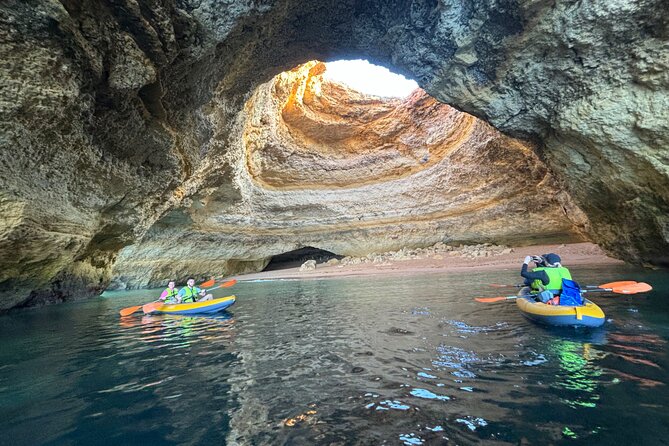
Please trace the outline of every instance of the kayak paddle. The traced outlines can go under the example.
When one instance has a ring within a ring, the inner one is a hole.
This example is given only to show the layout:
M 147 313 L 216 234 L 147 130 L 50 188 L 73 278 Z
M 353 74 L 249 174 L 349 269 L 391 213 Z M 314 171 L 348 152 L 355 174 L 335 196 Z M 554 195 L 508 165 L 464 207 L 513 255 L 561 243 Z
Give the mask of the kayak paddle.
M 628 285 L 619 286 L 608 288 L 602 288 L 586 290 L 581 291 L 585 293 L 590 292 L 611 292 L 619 294 L 634 294 L 648 292 L 652 290 L 652 286 L 646 283 L 642 282 L 638 282 Z
M 155 301 L 141 306 L 144 313 L 147 314 L 152 312 L 164 305 L 164 302 L 160 301 Z M 233 286 L 237 283 L 237 279 L 232 279 L 224 283 L 204 291 L 211 291 L 220 288 L 224 288 Z
M 510 299 L 516 299 L 520 297 L 525 297 L 523 296 L 514 295 L 512 296 L 499 296 L 495 297 L 483 298 L 479 297 L 475 298 L 476 301 L 481 302 L 487 303 L 490 302 L 495 302 Z
M 635 281 L 618 281 L 616 282 L 611 282 L 599 285 L 585 285 L 585 288 L 599 288 L 606 289 L 623 287 L 639 283 Z M 521 288 L 528 285 L 520 284 L 509 285 L 505 284 L 489 284 L 489 286 L 497 288 L 506 288 L 510 287 Z
M 643 282 L 632 282 L 632 284 L 628 285 L 617 286 L 609 288 L 601 288 L 589 290 L 581 290 L 582 293 L 595 292 L 611 292 L 619 294 L 634 294 L 652 291 L 652 286 Z M 514 295 L 512 296 L 501 296 L 486 298 L 475 298 L 476 301 L 488 303 L 489 302 L 496 302 L 506 300 L 516 299 L 523 296 Z M 616 284 L 616 282 L 612 282 L 611 284 Z
M 118 313 L 122 316 L 127 316 L 139 310 L 140 309 L 142 309 L 143 305 L 137 305 L 139 306 L 134 306 L 121 309 Z M 210 287 L 210 286 L 214 285 L 215 281 L 216 280 L 212 279 L 202 283 L 200 286 L 202 288 Z M 159 301 L 155 301 L 153 302 L 157 302 Z M 150 304 L 145 304 L 148 305 Z
M 139 306 L 134 306 L 121 309 L 118 313 L 122 316 L 127 316 L 134 313 L 135 312 L 142 308 L 142 305 L 137 305 Z
M 596 285 L 586 285 L 586 288 L 603 288 L 601 289 L 612 288 L 623 287 L 633 285 L 637 283 L 639 283 L 635 281 L 619 281 L 615 282 L 612 282 L 599 285 L 595 286 Z

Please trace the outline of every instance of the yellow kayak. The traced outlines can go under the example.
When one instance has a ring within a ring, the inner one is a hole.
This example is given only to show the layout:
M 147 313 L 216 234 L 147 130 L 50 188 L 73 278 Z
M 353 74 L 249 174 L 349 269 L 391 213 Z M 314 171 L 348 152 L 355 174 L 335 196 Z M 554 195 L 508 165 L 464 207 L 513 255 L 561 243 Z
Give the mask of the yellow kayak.
M 153 307 L 150 313 L 153 314 L 176 314 L 180 315 L 203 314 L 207 314 L 216 313 L 224 310 L 235 303 L 236 297 L 237 296 L 232 295 L 221 298 L 199 302 L 175 304 L 165 304 Z
M 523 315 L 532 320 L 543 324 L 557 326 L 577 326 L 598 327 L 604 324 L 605 320 L 605 314 L 595 303 L 584 298 L 584 304 L 580 306 L 547 305 L 541 302 L 536 302 L 533 297 L 518 297 L 515 302 Z

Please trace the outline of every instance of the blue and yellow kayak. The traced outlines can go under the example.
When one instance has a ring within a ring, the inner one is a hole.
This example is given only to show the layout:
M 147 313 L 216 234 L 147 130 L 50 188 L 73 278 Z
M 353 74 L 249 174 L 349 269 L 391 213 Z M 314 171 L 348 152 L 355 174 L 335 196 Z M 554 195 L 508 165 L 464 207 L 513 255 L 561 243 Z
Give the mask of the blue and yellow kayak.
M 538 323 L 555 326 L 575 326 L 598 327 L 604 324 L 605 320 L 605 314 L 595 303 L 584 298 L 584 305 L 578 306 L 549 305 L 539 302 L 534 301 L 534 297 L 529 297 L 519 296 L 516 300 L 516 304 L 525 317 Z
M 234 304 L 236 299 L 234 295 L 201 302 L 161 305 L 154 308 L 151 314 L 174 314 L 181 315 L 204 314 L 210 314 L 220 312 Z

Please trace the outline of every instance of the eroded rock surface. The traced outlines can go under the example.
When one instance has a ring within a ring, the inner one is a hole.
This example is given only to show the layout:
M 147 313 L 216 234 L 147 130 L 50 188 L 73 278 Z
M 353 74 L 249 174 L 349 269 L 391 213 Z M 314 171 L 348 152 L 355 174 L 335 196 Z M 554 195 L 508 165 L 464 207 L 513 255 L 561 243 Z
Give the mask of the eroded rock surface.
M 339 254 L 359 256 L 408 247 L 430 246 L 438 242 L 473 243 L 490 240 L 519 245 L 541 240 L 557 242 L 581 240 L 587 221 L 528 145 L 501 134 L 483 121 L 436 101 L 419 89 L 404 100 L 370 97 L 323 79 L 324 63 L 310 62 L 261 85 L 247 102 L 227 146 L 213 149 L 226 152 L 226 165 L 233 166 L 233 185 L 239 196 L 220 195 L 221 188 L 204 189 L 193 205 L 172 214 L 153 228 L 142 242 L 124 251 L 114 270 L 125 286 L 156 285 L 173 276 L 180 279 L 191 270 L 220 275 L 261 268 L 275 255 L 309 246 Z M 207 174 L 206 184 L 220 184 L 226 169 L 215 169 Z
M 239 206 L 248 191 L 235 189 L 240 173 L 235 143 L 246 119 L 245 105 L 251 93 L 278 73 L 313 59 L 360 56 L 411 76 L 430 96 L 476 115 L 509 134 L 531 138 L 561 187 L 566 187 L 591 221 L 587 235 L 609 252 L 632 262 L 666 264 L 669 250 L 669 191 L 667 149 L 669 141 L 669 13 L 664 0 L 622 0 L 614 2 L 525 1 L 320 1 L 120 0 L 116 1 L 46 0 L 6 0 L 0 4 L 0 203 L 0 308 L 99 292 L 107 284 L 120 249 L 137 243 L 158 220 L 179 208 L 211 202 L 225 210 Z M 313 181 L 295 170 L 281 181 L 271 166 L 251 164 L 254 178 L 264 181 L 266 189 Z M 424 169 L 411 174 L 397 157 L 386 167 L 375 164 L 376 179 L 402 172 L 412 177 L 426 175 Z M 321 157 L 321 172 L 332 158 Z M 418 153 L 404 152 L 407 160 Z

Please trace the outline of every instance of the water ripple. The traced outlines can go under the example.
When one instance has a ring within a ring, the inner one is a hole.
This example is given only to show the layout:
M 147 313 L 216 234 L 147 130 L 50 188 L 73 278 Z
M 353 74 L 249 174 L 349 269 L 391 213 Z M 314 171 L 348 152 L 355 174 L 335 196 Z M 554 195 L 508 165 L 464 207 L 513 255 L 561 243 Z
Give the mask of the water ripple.
M 0 371 L 0 424 L 6 444 L 97 444 L 103 437 L 116 444 L 251 444 L 255 445 L 374 444 L 555 444 L 576 440 L 593 445 L 624 443 L 652 444 L 658 438 L 669 438 L 669 431 L 663 423 L 669 399 L 669 361 L 667 349 L 669 318 L 664 299 L 626 298 L 603 300 L 601 305 L 612 321 L 599 330 L 556 330 L 531 324 L 512 305 L 475 303 L 472 297 L 489 291 L 484 283 L 506 283 L 508 272 L 490 272 L 490 277 L 458 275 L 241 283 L 236 286 L 237 302 L 230 312 L 214 317 L 146 316 L 139 314 L 119 319 L 118 310 L 153 298 L 140 292 L 117 293 L 111 297 L 0 316 Z M 596 271 L 594 282 L 609 269 Z

